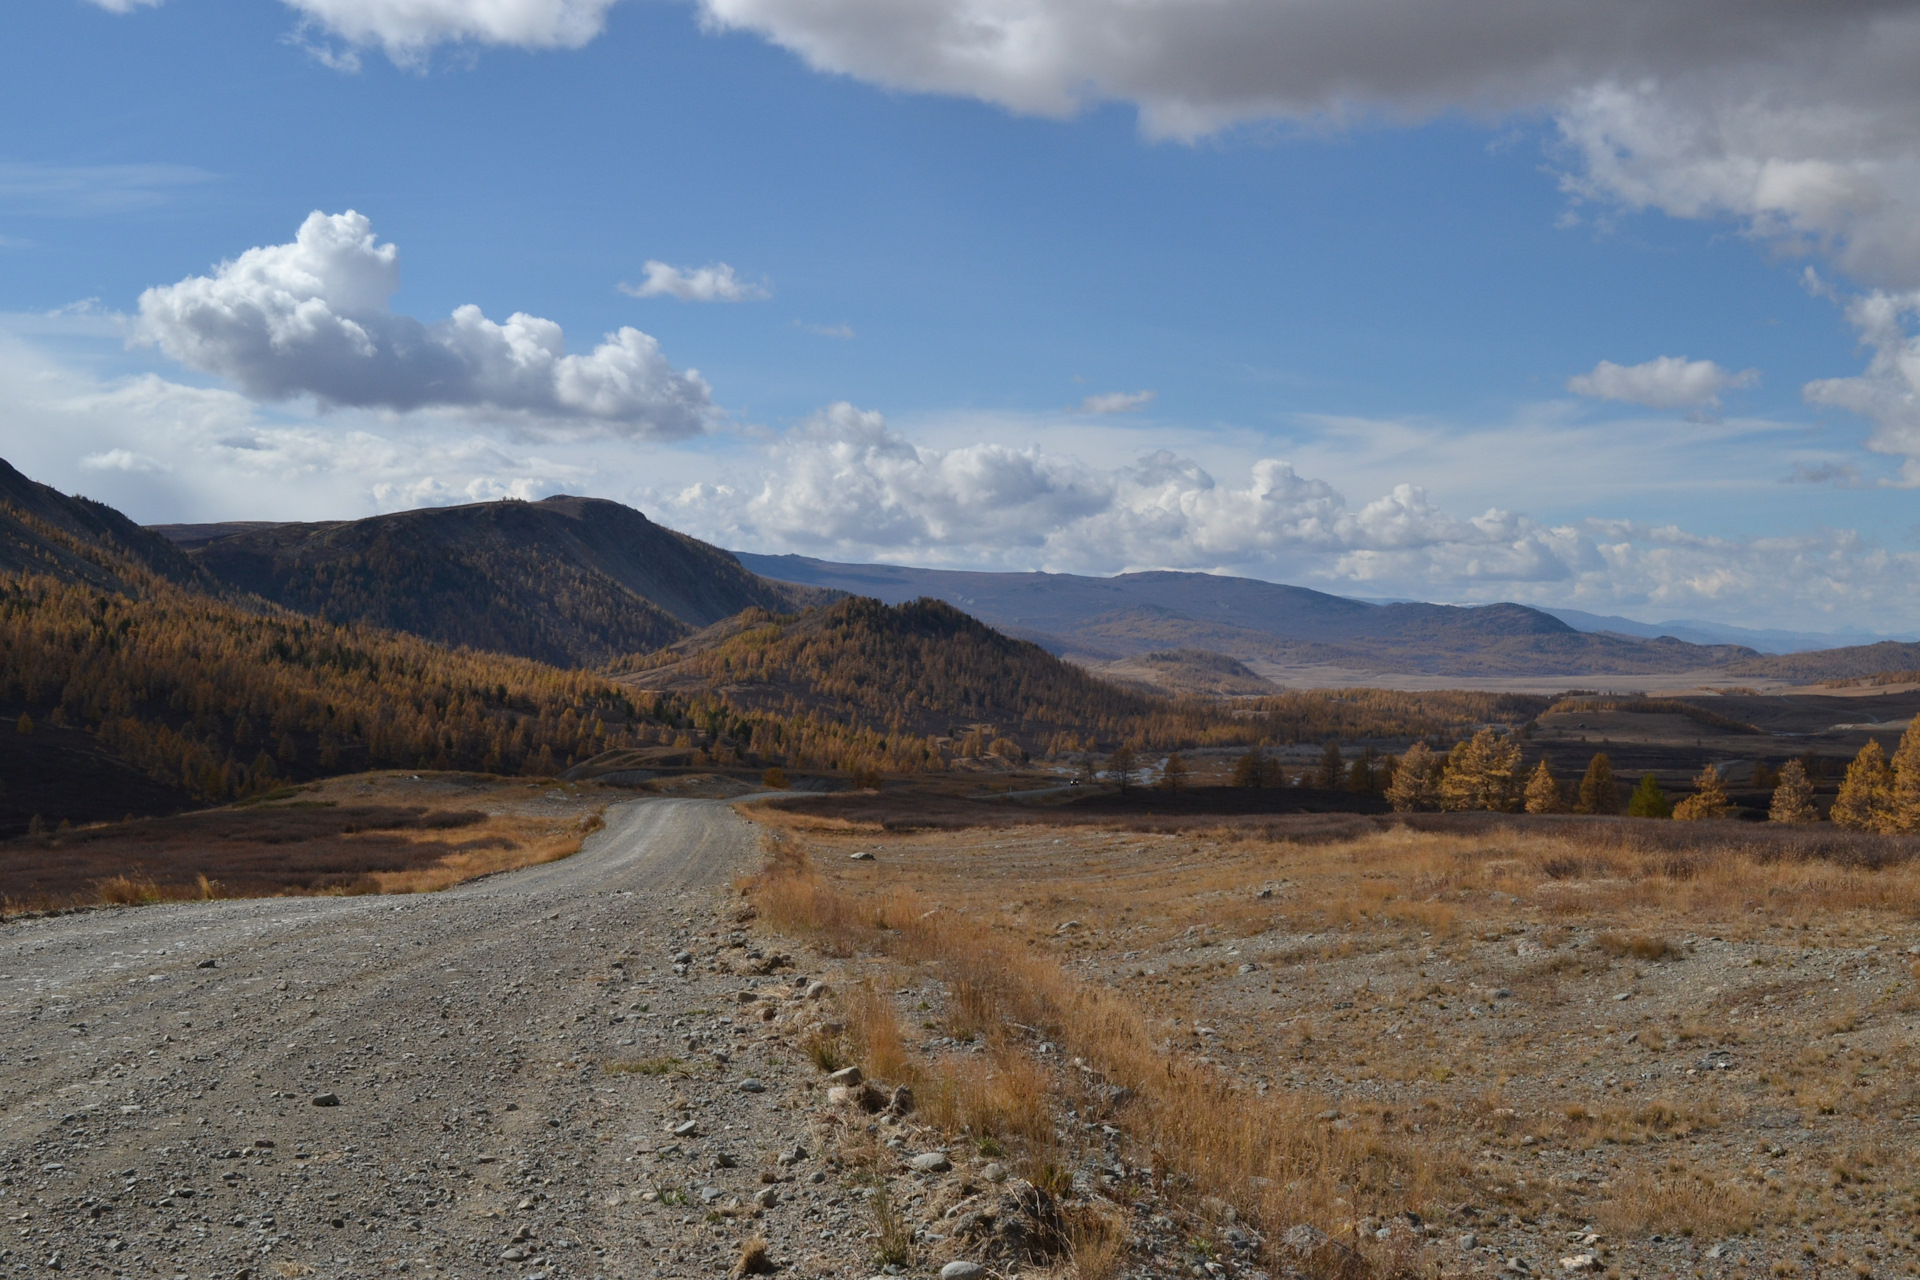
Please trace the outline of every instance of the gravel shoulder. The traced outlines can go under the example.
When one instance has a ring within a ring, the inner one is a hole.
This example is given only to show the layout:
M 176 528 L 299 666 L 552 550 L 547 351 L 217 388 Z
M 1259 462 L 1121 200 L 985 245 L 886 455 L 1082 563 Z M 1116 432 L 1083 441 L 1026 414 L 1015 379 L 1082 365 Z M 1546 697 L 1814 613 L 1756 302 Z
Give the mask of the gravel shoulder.
M 862 1274 L 860 1233 L 832 1229 L 849 1215 L 809 1150 L 817 1073 L 779 1038 L 819 1011 L 820 987 L 738 935 L 729 881 L 758 864 L 758 834 L 722 801 L 654 798 L 615 806 L 576 856 L 431 894 L 220 901 L 101 911 L 0 925 L 0 1272 L 137 1276 L 355 1276 L 391 1272 L 484 1276 L 676 1276 L 724 1272 L 748 1235 L 803 1239 L 818 1274 Z

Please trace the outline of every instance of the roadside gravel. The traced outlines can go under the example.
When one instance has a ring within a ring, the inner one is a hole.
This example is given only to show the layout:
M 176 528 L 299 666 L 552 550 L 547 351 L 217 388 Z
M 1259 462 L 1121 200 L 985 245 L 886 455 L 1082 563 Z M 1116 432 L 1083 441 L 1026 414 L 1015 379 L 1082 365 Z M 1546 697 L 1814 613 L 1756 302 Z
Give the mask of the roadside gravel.
M 756 832 L 720 801 L 664 798 L 618 805 L 575 857 L 428 895 L 226 901 L 103 911 L 0 925 L 0 1274 L 244 1277 L 405 1273 L 511 1277 L 716 1275 L 735 1264 L 743 1240 L 764 1233 L 778 1262 L 799 1257 L 810 1275 L 866 1275 L 864 1217 L 819 1152 L 816 1071 L 779 1037 L 818 1020 L 823 989 L 740 934 L 728 881 L 757 864 Z

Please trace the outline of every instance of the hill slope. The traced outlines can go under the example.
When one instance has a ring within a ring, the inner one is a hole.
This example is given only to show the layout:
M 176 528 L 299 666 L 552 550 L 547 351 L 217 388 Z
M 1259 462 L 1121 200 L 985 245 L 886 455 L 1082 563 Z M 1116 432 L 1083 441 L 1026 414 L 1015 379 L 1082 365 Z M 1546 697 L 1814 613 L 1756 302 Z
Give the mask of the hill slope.
M 1920 670 L 1920 643 L 1882 641 L 1872 644 L 1757 658 L 1739 663 L 1729 669 L 1729 674 L 1781 679 L 1810 683 L 1826 680 L 1857 679 L 1889 673 L 1911 673 Z
M 30 479 L 0 459 L 0 572 L 45 574 L 58 580 L 126 591 L 135 579 L 150 573 L 181 585 L 206 586 L 211 582 L 169 540 L 144 529 L 113 508 L 76 496 L 70 497 Z
M 1135 732 L 1135 721 L 1162 712 L 1170 705 L 1160 698 L 1115 687 L 1025 641 L 1010 638 L 945 602 L 925 599 L 894 606 L 859 596 L 789 617 L 751 612 L 687 639 L 670 650 L 635 662 L 623 682 L 654 690 L 716 693 L 738 707 L 791 716 L 827 717 L 894 736 L 960 736 L 982 723 L 1030 748 L 1063 731 L 1106 740 Z
M 533 503 L 509 501 L 413 511 L 340 522 L 238 526 L 222 537 L 218 526 L 162 526 L 161 531 L 192 547 L 189 555 L 221 582 L 308 615 L 405 631 L 434 641 L 526 657 L 559 665 L 595 666 L 623 653 L 653 650 L 751 606 L 784 612 L 822 597 L 822 593 L 762 579 L 716 548 L 653 523 L 637 510 L 606 500 L 560 496 Z
M 870 595 L 893 604 L 924 595 L 948 601 L 991 624 L 1077 660 L 1106 661 L 1172 648 L 1206 649 L 1244 661 L 1343 665 L 1363 670 L 1415 671 L 1454 675 L 1621 674 L 1692 670 L 1758 656 L 1749 648 L 1582 632 L 1543 611 L 1509 603 L 1470 607 L 1415 603 L 1377 605 L 1295 586 L 1208 574 L 1157 571 L 1098 578 L 1064 574 L 939 571 L 880 565 L 845 565 L 799 557 L 736 553 L 744 565 L 765 576 Z

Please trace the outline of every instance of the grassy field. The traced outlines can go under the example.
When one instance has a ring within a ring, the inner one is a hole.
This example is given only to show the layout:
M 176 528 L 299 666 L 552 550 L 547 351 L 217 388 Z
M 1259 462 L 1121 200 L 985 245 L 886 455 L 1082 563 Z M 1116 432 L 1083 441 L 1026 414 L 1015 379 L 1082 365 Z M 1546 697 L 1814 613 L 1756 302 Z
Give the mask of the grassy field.
M 949 1131 L 1007 1146 L 1033 1178 L 1084 1190 L 1082 1221 L 1109 1224 L 1089 1236 L 1082 1274 L 1173 1274 L 1213 1261 L 1334 1274 L 1351 1265 L 1393 1275 L 1592 1271 L 1610 1276 L 1920 1274 L 1914 1228 L 1919 1207 L 1916 952 L 1920 952 L 1920 843 L 1744 825 L 1432 816 L 1415 825 L 1357 816 L 1049 824 L 1042 820 L 896 832 L 844 812 L 828 820 L 766 810 L 776 857 L 754 888 L 765 922 L 839 956 L 860 980 L 848 1019 L 849 1057 L 886 1079 L 911 1081 Z

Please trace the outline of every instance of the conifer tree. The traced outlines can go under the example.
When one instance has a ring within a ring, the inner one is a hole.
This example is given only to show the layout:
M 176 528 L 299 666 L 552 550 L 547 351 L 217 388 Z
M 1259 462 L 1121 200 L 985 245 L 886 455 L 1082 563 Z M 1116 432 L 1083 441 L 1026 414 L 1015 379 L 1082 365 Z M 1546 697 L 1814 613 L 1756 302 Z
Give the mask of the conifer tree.
M 1779 782 L 1774 791 L 1769 813 L 1769 822 L 1798 825 L 1811 823 L 1819 820 L 1812 789 L 1803 765 L 1797 760 L 1790 760 L 1779 769 Z
M 1920 831 L 1920 727 L 1920 717 L 1916 717 L 1904 734 L 1890 761 L 1893 777 L 1888 800 L 1887 826 L 1890 831 L 1909 833 Z
M 1237 761 L 1231 779 L 1231 786 L 1242 788 L 1259 788 L 1265 785 L 1264 774 L 1265 755 L 1258 746 L 1243 754 Z
M 1868 739 L 1848 768 L 1831 811 L 1831 821 L 1843 828 L 1871 831 L 1885 831 L 1890 828 L 1891 806 L 1894 775 L 1877 740 Z
M 1125 794 L 1131 789 L 1138 766 L 1135 754 L 1130 745 L 1122 744 L 1108 758 L 1106 765 L 1106 772 L 1110 781 L 1114 782 L 1121 793 Z
M 1564 812 L 1565 806 L 1560 786 L 1552 774 L 1548 761 L 1542 757 L 1530 777 L 1525 790 L 1524 801 L 1525 811 L 1530 814 L 1547 814 Z
M 1455 745 L 1448 757 L 1445 772 L 1439 783 L 1441 808 L 1452 811 L 1475 810 L 1511 811 L 1519 799 L 1519 749 L 1517 744 L 1490 728 L 1483 728 L 1467 740 Z
M 1188 775 L 1188 768 L 1182 757 L 1177 752 L 1168 756 L 1163 767 L 1163 773 L 1159 786 L 1170 794 L 1176 794 L 1186 786 Z
M 1591 760 L 1579 787 L 1576 813 L 1600 815 L 1617 814 L 1620 810 L 1619 793 L 1608 756 L 1604 753 L 1596 753 Z
M 1337 742 L 1329 741 L 1326 745 L 1315 778 L 1315 786 L 1322 790 L 1335 790 L 1339 785 L 1345 773 L 1344 760 Z
M 1414 742 L 1399 759 L 1395 768 L 1393 781 L 1386 794 L 1391 807 L 1397 812 L 1430 811 L 1439 808 L 1439 795 L 1436 775 L 1441 761 L 1423 742 Z
M 1627 810 L 1628 816 L 1647 818 L 1669 818 L 1672 814 L 1672 809 L 1654 775 L 1650 772 L 1644 774 L 1629 799 Z
M 1694 821 L 1720 819 L 1729 816 L 1732 807 L 1716 765 L 1708 763 L 1694 780 L 1695 794 L 1684 798 L 1672 809 L 1672 816 L 1677 820 Z

